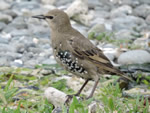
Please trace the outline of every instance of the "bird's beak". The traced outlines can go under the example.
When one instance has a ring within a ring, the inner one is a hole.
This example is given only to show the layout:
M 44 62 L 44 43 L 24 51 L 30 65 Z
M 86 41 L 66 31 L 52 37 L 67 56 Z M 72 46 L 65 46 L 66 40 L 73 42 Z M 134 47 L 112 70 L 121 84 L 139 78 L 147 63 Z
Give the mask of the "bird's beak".
M 41 19 L 46 19 L 44 15 L 38 15 L 34 16 L 31 17 Z

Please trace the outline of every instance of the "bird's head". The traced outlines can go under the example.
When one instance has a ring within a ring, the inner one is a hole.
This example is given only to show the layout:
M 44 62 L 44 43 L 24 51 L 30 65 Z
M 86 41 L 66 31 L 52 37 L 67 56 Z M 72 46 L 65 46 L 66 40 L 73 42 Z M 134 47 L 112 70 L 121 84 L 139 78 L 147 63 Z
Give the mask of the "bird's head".
M 56 30 L 60 28 L 63 29 L 67 27 L 70 27 L 71 26 L 69 18 L 67 14 L 63 11 L 58 9 L 53 9 L 55 10 L 52 10 L 47 13 L 43 15 L 31 16 L 34 18 L 43 19 L 47 21 L 52 30 Z

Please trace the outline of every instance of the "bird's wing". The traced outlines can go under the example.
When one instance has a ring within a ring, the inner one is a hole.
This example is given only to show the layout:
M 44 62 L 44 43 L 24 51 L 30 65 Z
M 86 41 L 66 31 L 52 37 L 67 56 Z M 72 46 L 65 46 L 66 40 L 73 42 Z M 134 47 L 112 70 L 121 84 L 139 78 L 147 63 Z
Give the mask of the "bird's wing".
M 94 66 L 95 64 L 100 71 L 101 69 L 103 73 L 102 74 L 106 73 L 109 74 L 109 73 L 112 74 L 116 74 L 120 76 L 124 76 L 122 77 L 129 79 L 127 80 L 131 80 L 131 79 L 123 74 L 123 72 L 122 72 L 113 66 L 109 60 L 99 48 L 98 48 L 93 44 L 86 38 L 83 36 L 79 35 L 79 37 L 74 37 L 69 40 L 68 41 L 68 45 L 69 45 L 68 49 L 70 49 L 74 55 L 81 59 L 90 61 Z
M 70 46 L 69 49 L 71 49 L 72 53 L 73 54 L 77 57 L 81 59 L 90 61 L 92 64 L 97 66 L 99 70 L 100 70 L 104 73 L 111 74 L 116 74 L 122 76 L 124 76 L 122 72 L 114 67 L 113 66 L 109 60 L 104 54 L 102 51 L 103 50 L 101 50 L 94 45 L 87 39 L 83 37 L 85 39 L 80 38 L 82 39 L 80 40 L 76 38 L 74 38 L 69 41 L 68 42 Z M 126 77 L 124 78 L 128 78 L 128 79 L 130 78 Z
M 91 61 L 91 63 L 93 63 L 99 67 L 101 69 L 112 72 L 114 71 L 113 66 L 110 62 L 108 58 L 103 54 L 102 50 L 101 50 L 92 44 L 88 39 L 84 38 L 79 39 L 75 38 L 74 38 L 72 39 L 70 40 L 72 41 L 68 41 L 70 46 L 69 48 L 70 48 L 73 53 L 73 54 L 82 59 L 85 59 Z

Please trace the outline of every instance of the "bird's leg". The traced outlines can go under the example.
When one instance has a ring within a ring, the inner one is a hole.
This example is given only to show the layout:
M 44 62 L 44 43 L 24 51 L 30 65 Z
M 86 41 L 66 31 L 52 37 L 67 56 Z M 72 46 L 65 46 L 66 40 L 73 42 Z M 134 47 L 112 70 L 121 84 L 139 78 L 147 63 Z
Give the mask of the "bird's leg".
M 79 96 L 83 89 L 86 85 L 90 79 L 87 79 L 79 90 L 74 96 Z
M 99 82 L 100 78 L 98 78 L 95 82 L 94 86 L 90 94 L 87 98 L 88 99 L 92 97 L 97 86 Z
M 83 89 L 86 85 L 90 79 L 87 79 L 79 90 L 76 94 L 71 95 L 67 95 L 68 97 L 66 101 L 64 102 L 67 103 L 74 97 L 72 96 L 79 96 Z

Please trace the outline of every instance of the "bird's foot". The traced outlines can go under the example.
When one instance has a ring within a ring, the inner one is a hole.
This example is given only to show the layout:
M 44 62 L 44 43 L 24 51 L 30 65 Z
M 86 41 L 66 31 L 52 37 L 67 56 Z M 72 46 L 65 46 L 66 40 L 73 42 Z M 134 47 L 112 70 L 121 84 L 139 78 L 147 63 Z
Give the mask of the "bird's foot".
M 67 105 L 69 104 L 73 97 L 73 96 L 77 96 L 75 94 L 73 95 L 67 95 L 67 98 L 64 104 Z
M 76 96 L 74 95 L 67 95 L 67 100 L 66 98 L 65 104 L 68 105 L 68 103 L 72 100 L 73 96 Z
M 74 96 L 76 97 L 80 96 L 78 94 L 75 94 L 71 95 L 67 95 L 67 98 L 64 104 L 67 105 L 68 105 Z M 78 100 L 83 100 L 83 98 L 81 97 L 79 97 Z

